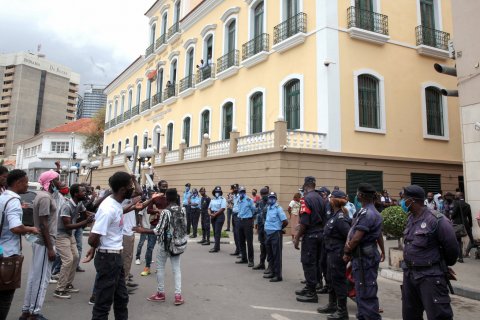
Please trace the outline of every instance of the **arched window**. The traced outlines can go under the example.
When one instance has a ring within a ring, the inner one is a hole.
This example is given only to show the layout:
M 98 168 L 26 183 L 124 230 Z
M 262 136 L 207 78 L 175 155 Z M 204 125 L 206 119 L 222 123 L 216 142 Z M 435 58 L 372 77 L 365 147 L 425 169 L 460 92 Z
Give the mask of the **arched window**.
M 165 12 L 162 17 L 161 36 L 162 34 L 162 36 L 166 35 L 168 28 L 168 14 L 169 13 Z
M 222 138 L 225 139 L 230 139 L 230 134 L 233 128 L 233 104 L 232 102 L 228 102 L 222 107 L 223 115 L 223 119 Z
M 120 115 L 124 115 L 123 114 L 125 110 L 124 111 L 125 103 L 125 95 L 122 95 L 121 100 Z
M 204 41 L 204 53 L 203 58 L 206 64 L 210 65 L 212 63 L 213 55 L 213 34 L 212 36 L 211 34 L 207 36 Z
M 117 153 L 120 154 L 122 150 L 122 142 L 120 141 L 119 140 L 118 145 Z
M 130 142 L 129 138 L 126 138 L 125 143 L 125 147 L 130 146 Z
M 148 146 L 148 132 L 145 132 L 143 136 L 143 149 L 146 149 Z
M 426 110 L 427 130 L 427 135 L 441 136 L 445 135 L 444 125 L 443 102 L 443 98 L 441 92 L 439 88 L 430 86 L 425 89 Z
M 112 120 L 112 105 L 110 102 L 108 110 L 108 116 L 107 121 L 108 119 L 107 123 L 108 122 Z
M 300 99 L 300 80 L 296 79 L 292 79 L 284 85 L 284 110 L 285 120 L 287 123 L 287 129 L 293 130 L 296 129 L 300 129 L 300 110 L 301 106 Z
M 202 112 L 201 117 L 201 130 L 200 132 L 201 136 L 201 140 L 203 138 L 204 134 L 211 134 L 209 133 L 210 121 L 210 111 L 208 110 L 206 110 Z
M 157 78 L 156 82 L 157 86 L 157 93 L 160 93 L 160 95 L 162 94 L 163 82 L 163 75 L 164 73 L 163 68 L 159 68 L 157 72 Z M 158 101 L 161 102 L 161 99 Z
M 253 94 L 250 99 L 250 134 L 254 134 L 257 133 L 262 132 L 263 114 L 263 94 L 260 92 L 256 92 L 258 93 Z
M 226 41 L 226 48 L 227 48 L 226 52 L 229 53 L 235 51 L 236 47 L 236 19 L 232 19 L 230 23 L 228 24 L 227 29 L 226 36 L 227 34 Z
M 185 140 L 186 147 L 189 147 L 190 143 L 190 129 L 191 119 L 192 118 L 188 117 L 184 119 L 183 124 L 183 135 L 182 133 L 183 140 Z
M 141 100 L 141 83 L 138 83 L 137 88 L 136 106 L 140 106 Z
M 171 72 L 170 76 L 170 80 L 173 86 L 176 83 L 177 79 L 177 61 L 175 58 L 171 63 L 170 72 Z
M 147 80 L 146 96 L 146 100 L 150 100 L 151 96 L 151 94 L 152 80 L 150 79 Z
M 173 123 L 169 123 L 167 127 L 167 150 L 170 151 L 172 150 L 173 144 Z
M 152 24 L 150 30 L 150 45 L 152 45 L 156 42 L 155 41 L 156 25 L 157 24 Z
M 113 142 L 111 148 L 112 150 L 111 151 L 113 152 L 115 148 L 115 144 Z
M 156 152 L 160 152 L 161 133 L 161 129 L 159 125 L 155 126 L 153 133 L 153 145 L 156 150 Z
M 374 76 L 367 74 L 363 74 L 358 76 L 358 109 L 359 120 L 358 122 L 360 127 L 375 129 L 381 129 L 381 114 L 379 90 L 379 80 Z
M 194 68 L 193 70 L 194 64 L 194 49 L 192 48 L 190 49 L 189 49 L 187 53 L 186 68 L 186 76 L 189 77 L 193 75 Z
M 106 156 L 109 156 L 109 148 L 107 145 L 105 148 L 105 152 Z
M 299 13 L 299 0 L 284 0 L 284 17 L 283 15 L 284 20 L 286 20 L 295 16 Z
M 135 135 L 133 141 L 133 147 L 134 151 L 135 149 L 138 144 L 138 139 L 137 135 Z
M 260 1 L 256 6 L 254 9 L 253 33 L 253 37 L 255 38 L 259 36 L 264 33 L 264 1 Z
M 116 99 L 114 103 L 114 118 L 115 120 L 118 114 L 118 100 Z
M 133 94 L 133 90 L 129 90 L 128 97 L 128 110 L 131 111 L 132 107 Z
M 174 21 L 174 23 L 176 23 L 180 21 L 181 11 L 181 2 L 180 0 L 175 3 Z

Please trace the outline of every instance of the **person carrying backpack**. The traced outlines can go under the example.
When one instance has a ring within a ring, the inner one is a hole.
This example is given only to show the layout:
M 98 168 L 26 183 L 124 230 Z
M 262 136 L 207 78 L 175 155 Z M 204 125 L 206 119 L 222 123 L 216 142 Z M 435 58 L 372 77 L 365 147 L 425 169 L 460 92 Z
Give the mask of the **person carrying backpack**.
M 157 292 L 146 299 L 150 301 L 161 302 L 165 301 L 164 279 L 165 277 L 165 265 L 168 258 L 170 258 L 174 277 L 175 289 L 175 297 L 174 304 L 179 305 L 183 304 L 184 300 L 181 294 L 181 278 L 180 255 L 185 251 L 188 238 L 186 227 L 186 216 L 185 209 L 180 206 L 178 194 L 176 188 L 166 190 L 166 198 L 169 205 L 161 212 L 158 224 L 155 229 L 147 229 L 140 227 L 134 227 L 132 230 L 138 233 L 153 234 L 157 236 L 158 245 L 157 262 L 157 279 L 158 285 Z

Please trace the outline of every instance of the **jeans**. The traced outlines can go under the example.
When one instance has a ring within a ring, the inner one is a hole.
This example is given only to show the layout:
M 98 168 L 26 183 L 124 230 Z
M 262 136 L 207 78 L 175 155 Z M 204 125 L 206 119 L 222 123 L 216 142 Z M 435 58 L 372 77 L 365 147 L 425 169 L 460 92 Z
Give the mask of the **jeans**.
M 15 289 L 10 290 L 0 291 L 0 320 L 6 320 L 8 315 L 15 292 Z
M 82 248 L 83 232 L 83 228 L 79 228 L 75 230 L 75 234 L 74 234 L 76 242 L 77 249 L 78 253 L 79 259 L 76 266 L 74 267 L 78 267 L 79 264 L 82 256 Z
M 214 247 L 213 249 L 218 250 L 220 250 L 220 245 L 221 233 L 223 225 L 225 221 L 225 214 L 223 213 L 218 216 L 213 218 L 211 218 L 212 227 L 213 229 L 215 242 Z
M 97 252 L 95 258 L 94 262 L 97 273 L 97 280 L 95 286 L 95 304 L 92 311 L 92 320 L 108 320 L 108 316 L 113 303 L 114 314 L 116 320 L 128 320 L 128 302 L 129 300 L 128 293 L 125 282 L 125 275 L 123 265 L 123 260 L 121 254 L 109 253 L 103 253 Z
M 164 285 L 165 271 L 165 267 L 167 258 L 170 258 L 173 273 L 174 277 L 175 289 L 175 294 L 181 294 L 181 272 L 180 255 L 171 256 L 168 252 L 166 252 L 162 244 L 158 247 L 157 262 L 157 280 L 158 286 L 157 291 L 163 293 L 165 292 Z
M 76 243 L 74 236 L 64 236 L 62 235 L 57 237 L 55 244 L 56 246 L 57 252 L 60 256 L 62 261 L 61 268 L 59 275 L 59 279 L 57 285 L 56 290 L 61 291 L 65 291 L 68 284 L 72 284 L 74 279 L 79 258 Z
M 146 263 L 146 267 L 150 268 L 152 260 L 153 250 L 155 246 L 157 240 L 157 236 L 153 234 L 148 234 L 147 237 L 147 248 L 145 256 Z M 151 227 L 151 229 L 154 229 L 156 227 Z
M 137 246 L 136 257 L 136 259 L 140 260 L 141 256 L 141 253 L 144 243 L 147 239 L 147 234 L 142 233 L 141 235 L 140 233 L 140 238 Z
M 238 218 L 238 226 L 239 242 L 241 253 L 242 260 L 246 261 L 248 259 L 249 263 L 254 261 L 253 237 L 253 218 L 245 219 Z M 248 250 L 248 255 L 246 254 Z

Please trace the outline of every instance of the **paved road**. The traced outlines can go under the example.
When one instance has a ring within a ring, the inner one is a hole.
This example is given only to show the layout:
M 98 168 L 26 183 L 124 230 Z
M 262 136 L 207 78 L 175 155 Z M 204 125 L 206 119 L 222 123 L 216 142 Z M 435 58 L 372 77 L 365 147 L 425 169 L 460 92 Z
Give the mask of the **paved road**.
M 262 272 L 253 271 L 245 265 L 234 265 L 235 259 L 228 254 L 233 252 L 233 245 L 223 245 L 221 251 L 217 254 L 208 253 L 208 248 L 191 242 L 186 252 L 182 257 L 182 270 L 183 294 L 186 301 L 184 305 L 177 307 L 173 305 L 173 284 L 170 266 L 167 266 L 167 276 L 166 287 L 167 301 L 162 303 L 149 302 L 145 298 L 155 291 L 156 285 L 155 274 L 145 277 L 140 276 L 143 266 L 133 265 L 132 272 L 140 286 L 130 298 L 129 309 L 130 319 L 136 320 L 165 319 L 175 320 L 194 319 L 226 319 L 239 320 L 250 319 L 303 320 L 326 319 L 326 317 L 316 313 L 317 304 L 300 303 L 295 300 L 294 290 L 301 287 L 302 272 L 298 253 L 289 242 L 284 245 L 284 281 L 280 283 L 270 283 L 262 278 Z M 77 273 L 74 284 L 82 291 L 73 295 L 71 300 L 60 300 L 52 296 L 55 284 L 49 287 L 43 312 L 50 320 L 67 319 L 90 319 L 92 307 L 87 304 L 93 283 L 94 275 L 93 263 L 85 265 L 86 273 Z M 401 319 L 401 303 L 399 283 L 379 278 L 381 307 L 385 310 L 383 315 L 384 319 Z M 455 319 L 477 319 L 480 302 L 459 297 L 452 297 L 455 315 Z M 17 290 L 9 319 L 18 319 L 24 292 L 24 288 Z M 24 284 L 26 279 L 31 252 L 26 244 L 25 249 Z M 349 300 L 350 318 L 355 319 L 355 305 Z M 325 303 L 328 297 L 323 294 L 320 298 L 320 304 Z M 256 246 L 256 257 L 258 257 L 258 246 Z

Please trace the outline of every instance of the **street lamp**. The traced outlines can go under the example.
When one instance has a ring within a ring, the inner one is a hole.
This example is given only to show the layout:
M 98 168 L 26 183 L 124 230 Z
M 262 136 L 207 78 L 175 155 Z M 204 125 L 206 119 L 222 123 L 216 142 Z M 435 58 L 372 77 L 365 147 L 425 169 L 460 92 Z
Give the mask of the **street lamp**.
M 90 174 L 90 178 L 89 182 L 90 186 L 92 183 L 93 171 L 97 169 L 100 165 L 100 161 L 98 160 L 94 160 L 89 163 Z
M 69 187 L 72 183 L 71 184 L 72 180 L 72 176 L 70 175 L 75 174 L 76 174 L 78 179 L 78 168 L 76 166 L 72 165 L 69 169 Z M 74 176 L 74 181 L 72 182 L 75 182 L 75 178 Z
M 142 149 L 138 151 L 138 155 L 136 159 L 134 159 L 134 155 L 135 151 L 129 146 L 128 145 L 124 151 L 125 155 L 129 161 L 138 161 L 138 168 L 139 177 L 141 176 L 141 172 L 142 164 L 146 164 L 154 155 L 155 152 L 153 148 L 149 147 L 145 149 Z

